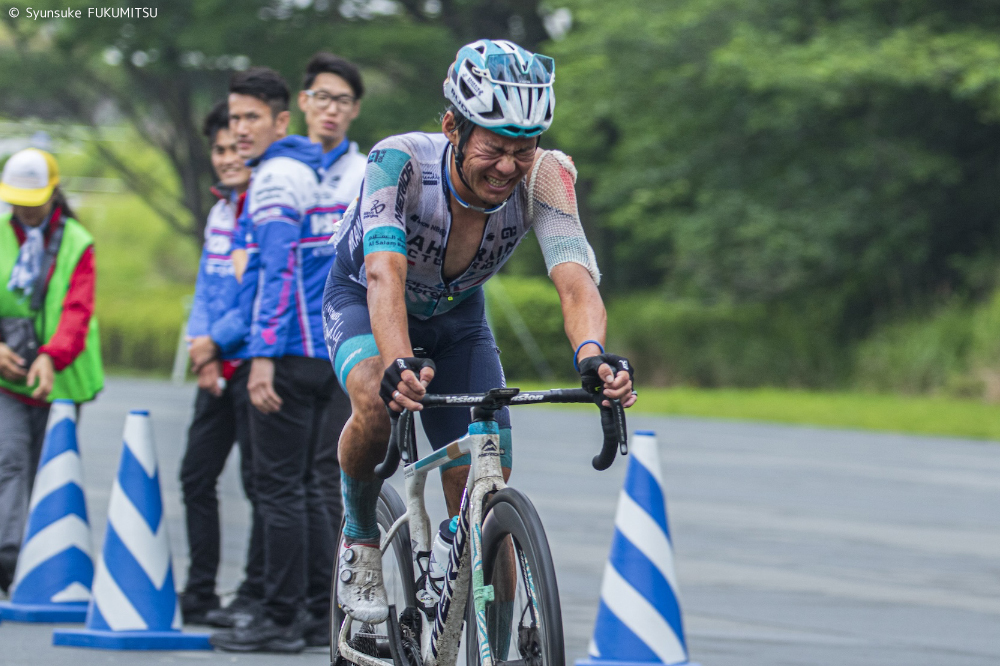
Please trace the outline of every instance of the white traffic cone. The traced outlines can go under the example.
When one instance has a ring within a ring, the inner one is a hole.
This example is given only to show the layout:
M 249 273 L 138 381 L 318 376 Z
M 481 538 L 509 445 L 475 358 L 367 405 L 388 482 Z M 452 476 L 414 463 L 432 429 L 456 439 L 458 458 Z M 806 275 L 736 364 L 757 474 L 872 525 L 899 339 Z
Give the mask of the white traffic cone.
M 658 451 L 655 433 L 648 431 L 636 431 L 630 450 L 630 460 L 623 489 L 620 495 L 615 521 L 615 535 L 604 573 L 600 603 L 588 659 L 576 661 L 576 666 L 609 666 L 696 665 L 689 662 L 675 575 Z
M 86 616 L 94 570 L 91 554 L 91 537 L 86 508 L 76 427 L 76 405 L 70 400 L 55 400 L 50 409 L 45 438 L 29 506 L 30 513 L 16 570 L 10 602 L 0 603 L 0 617 L 25 622 L 83 622 Z
M 127 418 L 124 433 L 124 445 L 118 473 L 110 497 L 108 522 L 102 553 L 94 579 L 93 594 L 84 629 L 55 631 L 53 645 L 129 650 L 184 650 L 211 649 L 207 634 L 186 634 L 181 632 L 181 616 L 175 587 L 156 458 L 149 415 L 147 411 L 132 411 Z

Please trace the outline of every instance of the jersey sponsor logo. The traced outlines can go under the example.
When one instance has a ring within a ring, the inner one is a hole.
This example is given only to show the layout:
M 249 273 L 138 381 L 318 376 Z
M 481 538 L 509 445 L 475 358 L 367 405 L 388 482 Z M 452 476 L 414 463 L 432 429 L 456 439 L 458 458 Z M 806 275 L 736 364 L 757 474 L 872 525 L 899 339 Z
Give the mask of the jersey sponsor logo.
M 229 277 L 234 275 L 235 271 L 231 260 L 227 258 L 228 259 L 209 259 L 205 265 L 205 271 L 207 275 L 216 275 L 222 277 Z
M 516 226 L 511 226 L 509 227 L 503 227 L 501 230 L 501 239 L 507 239 L 514 238 L 517 234 L 517 230 Z
M 368 163 L 374 163 L 381 164 L 385 157 L 388 152 L 388 149 L 380 149 L 378 150 L 374 150 L 369 153 L 368 159 Z
M 406 255 L 415 260 L 422 259 L 423 263 L 431 262 L 435 265 L 441 265 L 443 258 L 443 245 L 438 243 L 432 237 L 429 241 L 423 234 L 418 233 L 407 240 L 408 249 Z
M 206 248 L 210 254 L 220 255 L 229 253 L 232 245 L 229 235 L 213 234 L 206 240 Z
M 383 212 L 386 206 L 377 199 L 372 202 L 370 209 L 362 214 L 362 219 L 375 219 Z
M 377 227 L 368 231 L 364 236 L 364 254 L 366 255 L 374 252 L 387 251 L 398 252 L 402 254 L 406 254 L 405 237 L 405 233 L 400 229 L 393 227 Z
M 423 170 L 421 175 L 422 177 L 422 185 L 438 185 L 440 181 L 440 177 L 436 171 Z
M 412 163 L 408 161 L 405 165 L 399 177 L 395 202 L 395 209 L 394 216 L 397 221 L 402 224 L 403 220 L 405 204 L 405 198 L 408 188 L 409 183 L 413 176 L 414 170 Z

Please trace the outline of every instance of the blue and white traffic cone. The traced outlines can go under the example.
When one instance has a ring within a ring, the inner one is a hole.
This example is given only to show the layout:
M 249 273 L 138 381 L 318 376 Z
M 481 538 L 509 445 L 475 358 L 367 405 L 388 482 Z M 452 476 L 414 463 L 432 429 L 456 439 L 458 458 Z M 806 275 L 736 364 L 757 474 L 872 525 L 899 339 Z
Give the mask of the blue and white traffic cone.
M 108 523 L 102 552 L 94 579 L 93 592 L 84 629 L 54 631 L 53 645 L 126 650 L 182 650 L 211 649 L 207 634 L 186 634 L 181 632 L 181 615 L 175 587 L 156 458 L 149 415 L 147 411 L 132 411 L 127 418 L 124 433 L 124 445 L 118 473 L 110 497 Z
M 29 517 L 16 569 L 10 602 L 0 603 L 0 616 L 6 619 L 25 622 L 83 622 L 86 616 L 94 570 L 91 554 L 91 541 L 82 480 L 82 468 L 76 432 L 76 405 L 70 400 L 55 400 L 51 407 L 39 465 L 29 505 Z
M 609 666 L 696 665 L 689 661 L 678 595 L 657 444 L 655 434 L 650 431 L 637 431 L 633 439 L 629 464 L 615 519 L 615 535 L 603 578 L 600 603 L 588 659 L 576 661 L 576 666 Z

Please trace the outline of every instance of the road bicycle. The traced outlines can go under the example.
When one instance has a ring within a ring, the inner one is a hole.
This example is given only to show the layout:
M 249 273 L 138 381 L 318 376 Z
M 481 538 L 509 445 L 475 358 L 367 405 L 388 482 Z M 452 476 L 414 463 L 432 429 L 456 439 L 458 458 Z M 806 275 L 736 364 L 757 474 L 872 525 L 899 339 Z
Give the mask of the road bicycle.
M 583 389 L 558 389 L 522 392 L 517 388 L 497 388 L 482 394 L 426 395 L 420 402 L 425 408 L 470 405 L 473 417 L 466 436 L 418 460 L 412 412 L 393 416 L 392 433 L 385 460 L 376 467 L 376 475 L 387 480 L 404 463 L 405 504 L 393 488 L 384 483 L 377 505 L 384 578 L 390 603 L 388 620 L 382 625 L 358 624 L 337 606 L 336 575 L 332 599 L 331 658 L 332 665 L 385 666 L 388 659 L 396 666 L 452 666 L 457 661 L 464 623 L 466 662 L 475 666 L 565 666 L 563 630 L 555 572 L 545 532 L 531 501 L 522 493 L 505 485 L 501 470 L 499 428 L 494 414 L 505 406 L 552 403 L 594 403 L 594 395 Z M 426 587 L 434 532 L 423 501 L 427 473 L 467 453 L 471 453 L 471 465 L 439 598 L 417 594 Z M 600 411 L 605 443 L 591 464 L 599 471 L 610 467 L 618 451 L 627 455 L 627 435 L 624 410 L 616 399 Z

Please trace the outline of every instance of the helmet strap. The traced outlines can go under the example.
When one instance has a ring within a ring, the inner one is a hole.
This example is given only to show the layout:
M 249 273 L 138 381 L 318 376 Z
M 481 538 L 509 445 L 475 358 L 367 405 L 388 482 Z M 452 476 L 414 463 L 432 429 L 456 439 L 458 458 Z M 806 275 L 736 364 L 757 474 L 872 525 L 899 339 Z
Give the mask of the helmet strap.
M 459 136 L 459 141 L 455 151 L 455 160 L 456 170 L 463 185 L 472 192 L 472 187 L 467 181 L 463 170 L 463 166 L 465 155 L 464 151 L 472 132 L 475 128 L 475 124 L 470 121 L 466 120 L 466 123 Z

